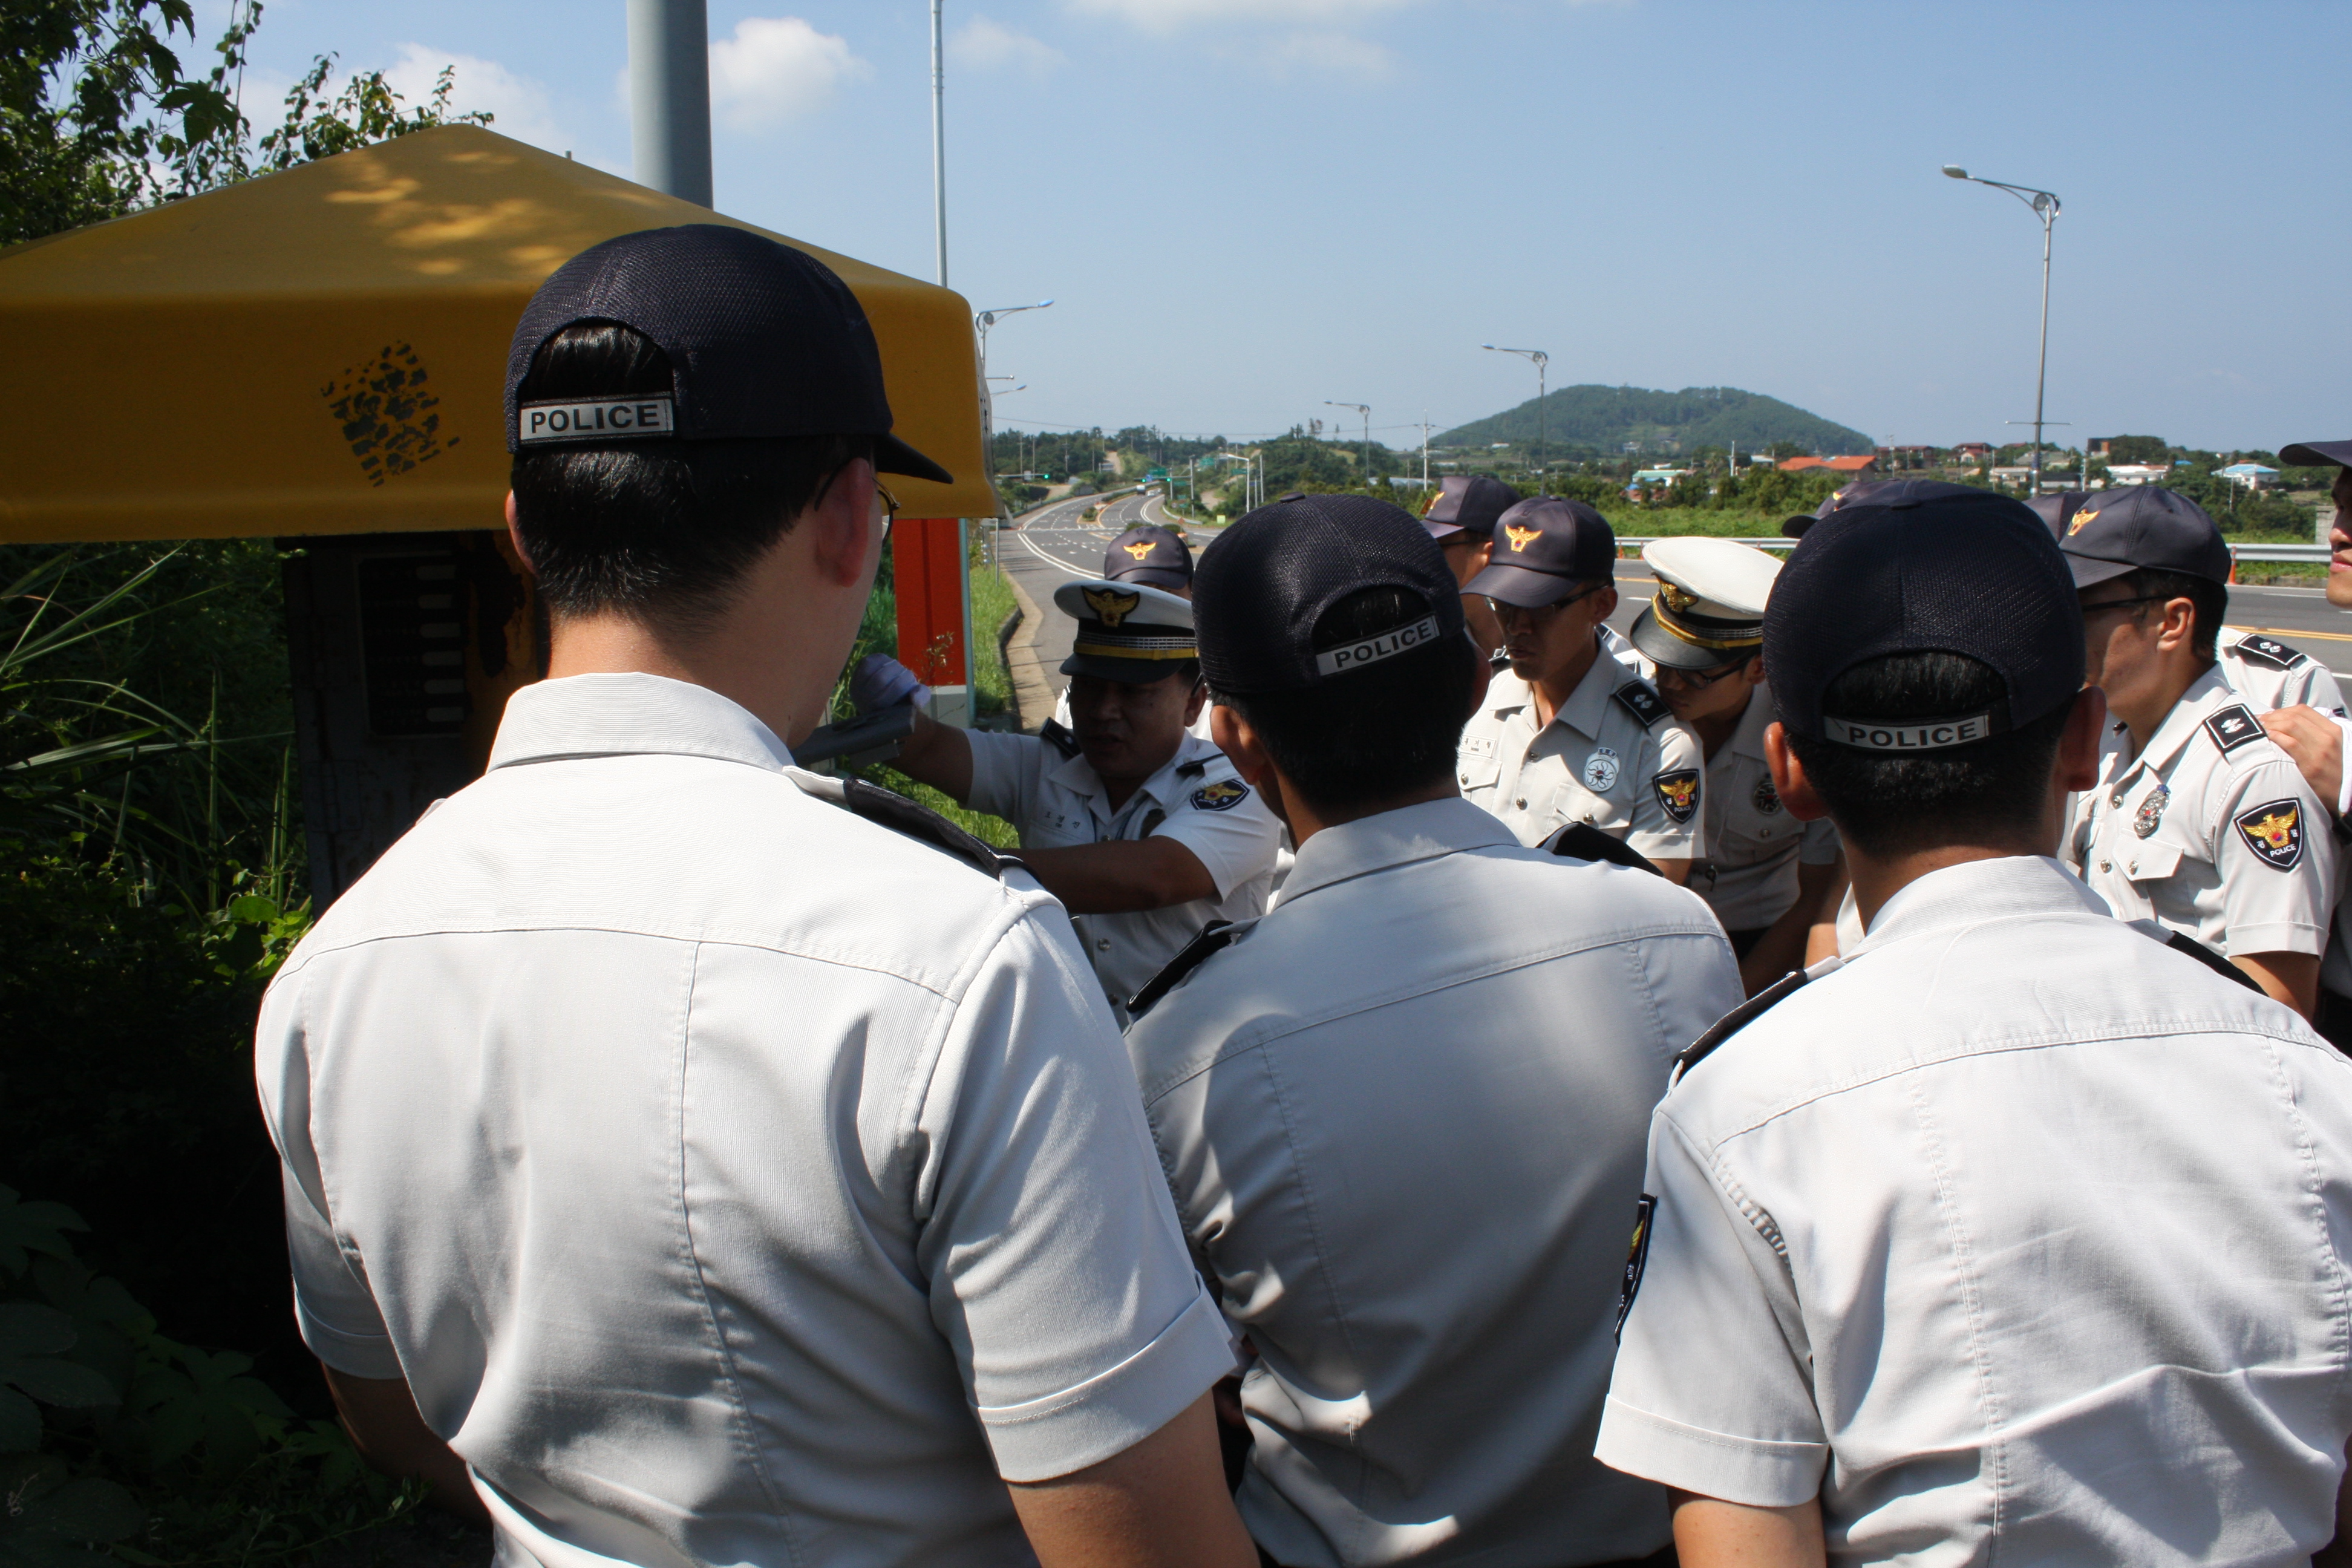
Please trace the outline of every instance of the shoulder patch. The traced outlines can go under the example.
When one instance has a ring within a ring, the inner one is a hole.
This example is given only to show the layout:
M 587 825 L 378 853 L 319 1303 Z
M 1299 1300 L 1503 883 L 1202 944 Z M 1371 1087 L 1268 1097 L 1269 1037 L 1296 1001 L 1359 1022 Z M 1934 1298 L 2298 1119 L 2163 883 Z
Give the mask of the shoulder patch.
M 1700 774 L 1696 769 L 1682 769 L 1661 773 L 1654 777 L 1652 784 L 1662 807 L 1670 819 L 1679 825 L 1688 823 L 1695 814 L 1699 801 Z
M 786 776 L 805 795 L 842 808 L 861 818 L 929 845 L 1000 880 L 1006 867 L 1022 865 L 1018 858 L 1003 852 L 918 803 L 855 777 L 832 778 L 795 767 L 785 769 Z
M 1622 706 L 1645 728 L 1654 726 L 1668 718 L 1670 712 L 1656 691 L 1646 683 L 1635 680 L 1617 688 L 1612 694 L 1614 700 Z
M 1791 973 L 1729 1012 L 1674 1058 L 1675 1076 L 1671 1081 L 1675 1082 L 1740 1030 L 1808 983 L 1811 976 L 1807 971 L 1800 970 Z
M 1208 760 L 1204 758 L 1195 758 L 1178 765 L 1175 775 L 1179 778 L 1193 778 L 1202 776 L 1206 771 Z
M 1591 862 L 1604 861 L 1664 877 L 1664 873 L 1645 857 L 1592 824 L 1579 821 L 1567 824 L 1543 841 L 1542 847 L 1553 856 Z
M 1657 1201 L 1654 1195 L 1643 1194 L 1638 1198 L 1635 1222 L 1621 1286 L 1621 1294 L 1612 1337 L 1622 1342 L 1622 1331 L 1639 1289 L 1644 1270 Z
M 1195 809 L 1219 812 L 1230 809 L 1248 798 L 1250 788 L 1237 780 L 1224 780 L 1206 784 L 1192 792 L 1188 801 Z
M 2223 977 L 2261 994 L 2267 994 L 2263 988 L 2245 972 L 2198 940 L 2178 931 L 2168 931 L 2164 945 L 2189 957 Z
M 1077 756 L 1081 749 L 1073 733 L 1056 721 L 1048 720 L 1040 731 L 1040 738 L 1066 759 Z
M 2203 721 L 2204 728 L 2225 755 L 2264 737 L 2266 733 L 2251 710 L 2241 702 L 2219 710 Z
M 2293 668 L 2308 662 L 2308 656 L 2291 646 L 2260 634 L 2247 634 L 2234 645 L 2239 653 L 2248 660 L 2283 670 Z
M 1255 921 L 1234 922 L 1213 919 L 1177 952 L 1127 1004 L 1130 1019 L 1141 1017 L 1195 969 L 1245 932 Z
M 2299 801 L 2283 799 L 2252 807 L 2233 818 L 2233 826 L 2244 843 L 2266 865 L 2279 871 L 2294 870 L 2304 858 L 2305 834 Z

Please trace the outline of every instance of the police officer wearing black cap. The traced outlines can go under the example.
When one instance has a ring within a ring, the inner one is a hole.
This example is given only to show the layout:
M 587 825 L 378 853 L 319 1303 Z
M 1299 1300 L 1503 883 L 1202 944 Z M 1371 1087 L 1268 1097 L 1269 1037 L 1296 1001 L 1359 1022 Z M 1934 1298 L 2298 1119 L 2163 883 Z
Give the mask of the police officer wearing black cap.
M 1257 1356 L 1240 1389 L 1255 1442 L 1238 1500 L 1269 1560 L 1299 1568 L 1379 1563 L 1591 1563 L 1646 1558 L 1668 1539 L 1664 1490 L 1611 1474 L 1590 1457 L 1611 1351 L 1624 1207 L 1638 1186 L 1643 1133 L 1674 1049 L 1740 994 L 1727 945 L 1700 900 L 1642 870 L 1547 856 L 1461 798 L 1452 774 L 1454 734 L 1488 674 L 1465 636 L 1457 585 L 1437 548 L 1406 511 L 1370 497 L 1318 496 L 1264 507 L 1237 522 L 1202 559 L 1196 605 L 1218 740 L 1297 835 L 1299 856 L 1277 906 L 1256 922 L 1211 932 L 1139 998 L 1128 1045 L 1183 1226 Z
M 2105 690 L 2111 715 L 2097 784 L 2077 799 L 2064 849 L 2069 864 L 2126 919 L 2152 917 L 2224 952 L 2274 996 L 2310 1016 L 2317 1009 L 2318 973 L 2336 899 L 2339 854 L 2328 811 L 2216 664 L 2216 639 L 2227 599 L 2230 554 L 2210 518 L 2186 498 L 2155 486 L 2102 492 L 2071 518 L 2061 548 L 2080 591 L 2088 649 L 2088 679 Z
M 1220 1480 L 1208 1388 L 1232 1365 L 1226 1333 L 1177 1233 L 1118 1039 L 1060 909 L 1024 870 L 907 800 L 796 767 L 791 749 L 820 724 L 867 602 L 894 506 L 877 472 L 948 478 L 893 434 L 877 342 L 854 294 L 819 260 L 747 229 L 695 224 L 606 240 L 556 269 L 516 328 L 506 383 L 512 533 L 550 610 L 550 676 L 508 700 L 486 776 L 442 802 L 329 910 L 276 976 L 256 1031 L 260 1098 L 280 1152 L 297 1316 L 361 1448 L 492 1526 L 498 1562 L 517 1563 L 956 1563 L 1255 1562 Z
M 1776 785 L 1791 812 L 1837 823 L 1868 931 L 1855 949 L 1771 988 L 1696 1039 L 1655 1113 L 1599 1458 L 1677 1491 L 1676 1542 L 1684 1568 L 1812 1568 L 1837 1563 L 2302 1563 L 2336 1534 L 2352 1397 L 2352 1064 L 2210 952 L 2149 922 L 2126 923 L 2054 859 L 2068 791 L 2095 784 L 2105 710 L 2085 674 L 2077 589 L 2046 527 L 2016 501 L 1986 493 L 1903 507 L 1858 506 L 1816 523 L 1774 584 L 1764 644 L 1781 717 L 1768 739 Z
M 1497 655 L 1505 638 L 1493 605 L 1482 595 L 1467 593 L 1467 584 L 1490 563 L 1495 525 L 1502 514 L 1522 499 L 1517 488 L 1492 476 L 1450 476 L 1441 479 L 1438 492 L 1423 517 L 1424 528 L 1439 543 L 1458 583 L 1465 586 L 1464 607 L 1469 633 L 1483 653 Z
M 1194 560 L 1192 550 L 1179 530 L 1145 522 L 1122 532 L 1106 550 L 1102 581 L 1141 584 L 1187 599 L 1191 598 Z M 1069 690 L 1066 686 L 1057 698 L 1055 712 L 1045 731 L 1050 739 L 1056 729 L 1064 737 L 1073 733 Z M 1205 704 L 1197 719 L 1188 728 L 1191 733 L 1208 740 L 1208 714 Z
M 1701 845 L 1704 758 L 1696 736 L 1673 716 L 1654 689 L 1611 654 L 1602 640 L 1606 619 L 1617 606 L 1615 536 L 1603 516 L 1582 502 L 1540 496 L 1518 502 L 1499 518 L 1492 562 L 1467 587 L 1495 603 L 1507 637 L 1507 671 L 1499 671 L 1461 737 L 1458 781 L 1465 797 L 1496 814 L 1525 844 L 1540 844 L 1571 825 L 1588 825 L 1626 844 L 1673 879 L 1682 881 Z

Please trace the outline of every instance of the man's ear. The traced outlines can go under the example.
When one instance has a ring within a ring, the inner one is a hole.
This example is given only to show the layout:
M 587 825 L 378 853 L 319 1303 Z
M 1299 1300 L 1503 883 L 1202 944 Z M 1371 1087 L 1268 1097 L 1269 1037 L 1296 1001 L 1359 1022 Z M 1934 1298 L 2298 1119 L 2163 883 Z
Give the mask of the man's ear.
M 812 560 L 822 580 L 837 587 L 854 587 L 866 577 L 870 551 L 877 549 L 873 514 L 877 487 L 876 470 L 869 460 L 856 458 L 838 469 L 794 525 L 795 531 L 807 531 Z
M 1195 679 L 1188 694 L 1183 717 L 1184 727 L 1189 731 L 1197 721 L 1203 706 L 1208 701 L 1208 689 L 1204 680 Z
M 511 544 L 526 573 L 535 575 L 535 569 L 519 528 L 517 501 L 513 493 L 510 489 L 505 497 L 504 512 Z
M 1464 723 L 1479 711 L 1490 689 L 1494 666 L 1470 637 L 1469 630 L 1465 626 L 1465 637 L 1466 651 L 1473 662 L 1474 683 Z
M 2087 790 L 2098 783 L 2101 752 L 2107 717 L 2106 698 L 2098 687 L 2086 687 L 2077 693 L 2062 733 L 2057 754 L 2054 785 L 2066 793 Z
M 1213 741 L 1234 764 L 1242 780 L 1256 788 L 1268 807 L 1287 826 L 1290 823 L 1280 774 L 1260 737 L 1235 708 L 1219 703 L 1212 710 L 1211 733 Z
M 1802 763 L 1788 742 L 1784 726 L 1777 721 L 1767 727 L 1764 736 L 1767 765 L 1776 792 L 1791 816 L 1800 821 L 1810 822 L 1828 816 L 1829 811 L 1806 777 Z
M 2161 605 L 2162 619 L 2158 631 L 2158 645 L 2160 649 L 2168 650 L 2190 645 L 2195 632 L 2196 611 L 2194 602 L 2184 596 L 2168 600 Z

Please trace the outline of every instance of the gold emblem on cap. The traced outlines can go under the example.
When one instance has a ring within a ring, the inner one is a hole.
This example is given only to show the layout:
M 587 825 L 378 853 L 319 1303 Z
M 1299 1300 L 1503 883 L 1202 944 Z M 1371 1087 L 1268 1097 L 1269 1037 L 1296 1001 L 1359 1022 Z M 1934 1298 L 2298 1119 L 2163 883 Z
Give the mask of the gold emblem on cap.
M 1688 611 L 1698 602 L 1696 596 L 1662 577 L 1658 581 L 1657 595 L 1670 610 L 1679 613 Z
M 1141 595 L 1138 592 L 1087 587 L 1081 590 L 1083 599 L 1106 628 L 1116 628 L 1126 616 L 1135 611 L 1141 603 Z
M 1150 554 L 1153 547 L 1150 542 L 1127 544 L 1121 546 L 1134 560 L 1139 563 Z
M 1512 553 L 1523 552 L 1527 546 L 1539 537 L 1542 531 L 1540 528 L 1523 528 L 1514 525 L 1506 525 L 1505 530 Z
M 2084 526 L 2098 515 L 2098 508 L 2078 511 L 2071 521 L 2067 531 L 2069 536 L 2080 531 Z

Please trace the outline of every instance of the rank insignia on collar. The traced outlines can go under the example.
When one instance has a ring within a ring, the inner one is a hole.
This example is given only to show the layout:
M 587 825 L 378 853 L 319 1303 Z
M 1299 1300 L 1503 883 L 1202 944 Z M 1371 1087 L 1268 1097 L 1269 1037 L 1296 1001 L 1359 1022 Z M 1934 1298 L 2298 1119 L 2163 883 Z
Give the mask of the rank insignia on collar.
M 2168 801 L 2168 788 L 2159 782 L 2142 799 L 2134 818 L 2133 826 L 2136 835 L 2142 839 L 2149 837 L 2160 825 Z
M 2204 722 L 2204 728 L 2225 754 L 2263 737 L 2264 731 L 2250 710 L 2242 704 L 2232 704 L 2211 714 Z
M 1752 807 L 1760 815 L 1778 815 L 1783 808 L 1769 774 L 1759 778 L 1751 795 Z
M 2292 800 L 2280 800 L 2253 807 L 2234 818 L 2234 826 L 2242 838 L 2265 865 L 2281 871 L 2293 870 L 2303 859 L 2304 834 L 2299 805 Z
M 2250 634 L 2242 637 L 2236 646 L 2241 657 L 2284 670 L 2293 668 L 2308 661 L 2308 656 L 2289 645 L 2258 634 Z
M 1653 784 L 1661 805 L 1668 816 L 1678 825 L 1689 822 L 1695 813 L 1698 800 L 1699 774 L 1696 770 L 1685 769 L 1663 773 L 1654 777 Z
M 1646 728 L 1656 724 L 1669 716 L 1669 711 L 1657 693 L 1649 686 L 1639 681 L 1633 681 L 1619 687 L 1612 693 L 1612 697 Z
M 1226 780 L 1203 785 L 1191 793 L 1190 803 L 1194 808 L 1208 811 L 1223 811 L 1230 809 L 1247 797 L 1250 788 L 1237 781 Z
M 1654 1196 L 1643 1193 L 1638 1199 L 1636 1218 L 1621 1285 L 1621 1295 L 1614 1327 L 1614 1336 L 1621 1339 L 1623 1326 L 1639 1289 L 1644 1269 L 1657 1201 Z

